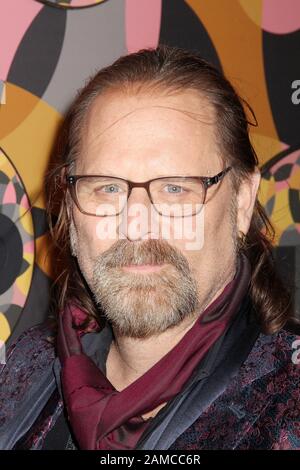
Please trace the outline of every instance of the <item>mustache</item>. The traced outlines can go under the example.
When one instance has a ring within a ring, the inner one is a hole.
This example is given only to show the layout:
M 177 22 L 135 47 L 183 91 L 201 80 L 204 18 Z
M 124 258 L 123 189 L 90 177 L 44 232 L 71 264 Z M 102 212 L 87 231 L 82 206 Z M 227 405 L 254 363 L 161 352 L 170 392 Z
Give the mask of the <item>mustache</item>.
M 185 272 L 189 272 L 189 265 L 187 260 L 178 249 L 169 245 L 169 243 L 164 240 L 150 239 L 144 241 L 132 242 L 124 239 L 117 241 L 107 250 L 100 255 L 97 259 L 107 268 L 117 268 L 130 265 L 159 264 L 169 263 L 175 265 L 175 267 Z

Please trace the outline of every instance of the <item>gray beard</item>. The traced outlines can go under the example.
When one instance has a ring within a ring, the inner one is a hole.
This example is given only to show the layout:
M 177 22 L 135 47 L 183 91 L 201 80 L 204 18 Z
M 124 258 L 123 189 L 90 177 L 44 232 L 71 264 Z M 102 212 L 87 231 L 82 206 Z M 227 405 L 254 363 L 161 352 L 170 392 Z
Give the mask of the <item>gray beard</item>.
M 195 316 L 195 311 L 199 305 L 197 283 L 190 270 L 188 262 L 184 256 L 176 249 L 170 246 L 166 241 L 153 239 L 133 243 L 126 240 L 119 240 L 111 246 L 109 250 L 92 260 L 92 272 L 87 272 L 83 259 L 78 248 L 78 239 L 74 223 L 70 223 L 70 242 L 72 255 L 77 257 L 80 269 L 93 295 L 95 302 L 101 312 L 111 324 L 116 334 L 135 338 L 145 338 L 162 333 L 171 327 L 178 325 L 186 318 Z M 170 263 L 159 271 L 150 273 L 126 272 L 120 266 L 132 264 L 144 264 L 149 263 L 158 264 L 163 263 Z
M 96 302 L 119 336 L 128 336 L 134 338 L 146 338 L 163 332 L 169 328 L 178 325 L 187 317 L 192 315 L 197 307 L 198 303 L 197 287 L 195 282 L 190 275 L 186 275 L 179 269 L 169 265 L 162 268 L 160 272 L 146 273 L 125 272 L 120 268 L 106 268 L 101 259 L 94 264 L 93 276 L 89 283 Z

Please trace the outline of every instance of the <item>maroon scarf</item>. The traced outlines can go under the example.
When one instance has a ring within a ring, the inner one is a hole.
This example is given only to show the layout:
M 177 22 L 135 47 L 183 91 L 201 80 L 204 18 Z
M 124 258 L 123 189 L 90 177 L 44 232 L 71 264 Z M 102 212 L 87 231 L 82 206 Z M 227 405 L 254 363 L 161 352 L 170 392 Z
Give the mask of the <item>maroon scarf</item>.
M 83 351 L 79 333 L 71 326 L 75 318 L 84 313 L 76 307 L 71 306 L 64 311 L 60 318 L 58 341 L 58 350 L 62 368 L 61 379 L 64 398 L 72 429 L 81 449 L 93 450 L 134 449 L 137 443 L 152 419 L 144 420 L 141 415 L 151 411 L 163 403 L 167 402 L 179 393 L 201 360 L 218 338 L 222 335 L 238 308 L 248 289 L 250 278 L 250 263 L 244 255 L 238 257 L 238 268 L 233 280 L 227 284 L 222 292 L 205 310 L 192 327 L 172 350 L 143 375 L 121 391 L 117 391 L 104 374 Z

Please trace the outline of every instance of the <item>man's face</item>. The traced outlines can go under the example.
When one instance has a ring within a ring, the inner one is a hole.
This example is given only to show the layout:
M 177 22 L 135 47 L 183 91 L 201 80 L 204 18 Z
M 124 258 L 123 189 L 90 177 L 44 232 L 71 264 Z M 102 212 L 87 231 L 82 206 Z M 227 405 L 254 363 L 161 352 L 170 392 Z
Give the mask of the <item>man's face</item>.
M 133 188 L 125 211 L 118 216 L 98 217 L 82 214 L 73 203 L 70 231 L 71 246 L 78 260 L 79 266 L 99 306 L 118 334 L 138 338 L 144 338 L 161 333 L 171 327 L 190 322 L 196 317 L 232 277 L 235 271 L 236 257 L 236 228 L 232 189 L 229 178 L 225 177 L 221 184 L 212 186 L 208 191 L 202 214 L 203 219 L 191 216 L 184 219 L 195 236 L 195 241 L 191 250 L 191 235 L 185 229 L 179 237 L 173 219 L 159 215 L 154 226 L 147 215 L 148 227 L 140 224 L 141 213 L 130 210 L 137 205 L 141 205 L 151 214 L 151 203 L 144 188 Z M 109 175 L 137 182 L 141 182 L 164 176 L 212 176 L 224 169 L 214 137 L 215 119 L 213 110 L 205 98 L 192 90 L 167 96 L 162 94 L 147 94 L 129 95 L 113 92 L 98 97 L 90 109 L 83 134 L 81 155 L 76 163 L 76 175 Z M 104 221 L 112 226 L 115 237 L 99 237 L 99 225 Z M 204 242 L 199 241 L 198 232 L 203 230 Z M 149 268 L 133 266 L 143 264 Z

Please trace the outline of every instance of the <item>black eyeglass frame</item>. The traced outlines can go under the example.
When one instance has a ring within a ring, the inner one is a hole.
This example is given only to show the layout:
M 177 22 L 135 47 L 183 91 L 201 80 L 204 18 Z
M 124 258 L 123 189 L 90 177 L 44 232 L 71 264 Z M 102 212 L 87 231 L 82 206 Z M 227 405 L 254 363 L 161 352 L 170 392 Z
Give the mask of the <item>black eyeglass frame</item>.
M 128 189 L 127 202 L 129 198 L 132 190 L 132 189 L 136 187 L 143 188 L 146 190 L 149 198 L 156 211 L 161 215 L 163 215 L 156 208 L 151 196 L 150 189 L 150 185 L 153 181 L 174 178 L 182 178 L 189 179 L 191 178 L 199 180 L 203 184 L 205 192 L 204 193 L 203 204 L 205 204 L 207 192 L 207 189 L 221 181 L 224 177 L 232 168 L 232 166 L 229 166 L 223 170 L 216 175 L 210 177 L 200 176 L 186 176 L 176 175 L 156 178 L 143 182 L 134 182 L 120 177 L 116 177 L 111 175 L 92 175 L 88 174 L 82 175 L 65 175 L 67 187 L 69 188 L 70 194 L 72 198 L 80 212 L 86 215 L 94 216 L 99 217 L 104 217 L 108 216 L 108 214 L 101 216 L 97 214 L 89 213 L 85 211 L 81 208 L 77 197 L 76 190 L 76 185 L 77 181 L 83 178 L 92 177 L 104 177 L 118 179 L 127 183 Z M 122 211 L 117 214 L 114 214 L 114 216 L 118 216 Z M 192 215 L 196 215 L 196 213 Z

